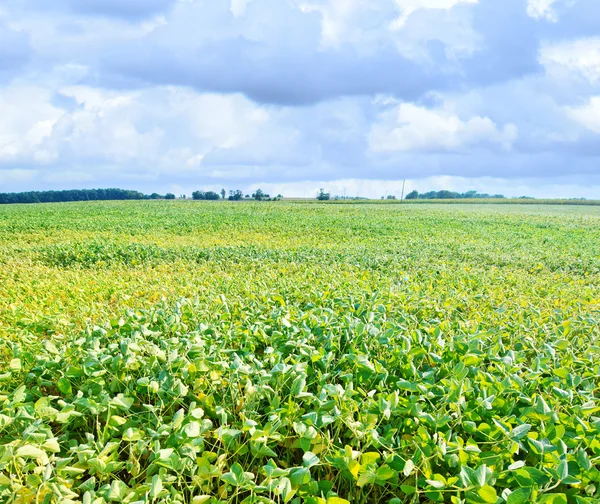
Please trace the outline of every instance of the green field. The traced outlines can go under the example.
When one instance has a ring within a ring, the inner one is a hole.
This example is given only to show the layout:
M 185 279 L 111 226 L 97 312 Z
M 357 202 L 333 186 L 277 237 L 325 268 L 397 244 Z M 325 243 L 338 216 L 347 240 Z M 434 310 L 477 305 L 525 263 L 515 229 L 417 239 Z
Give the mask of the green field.
M 305 202 L 256 203 L 136 201 L 0 207 L 0 503 L 128 502 L 345 504 L 385 502 L 518 503 L 598 503 L 600 492 L 600 206 L 416 204 L 321 204 Z

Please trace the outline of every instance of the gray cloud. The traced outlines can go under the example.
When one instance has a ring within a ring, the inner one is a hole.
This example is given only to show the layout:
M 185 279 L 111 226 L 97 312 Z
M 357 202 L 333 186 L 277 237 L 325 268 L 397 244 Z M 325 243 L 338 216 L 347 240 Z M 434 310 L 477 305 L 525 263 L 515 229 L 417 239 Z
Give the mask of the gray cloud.
M 600 34 L 600 16 L 592 0 L 554 3 L 555 21 L 529 17 L 524 0 L 483 0 L 455 5 L 452 9 L 420 9 L 403 18 L 394 1 L 344 3 L 347 11 L 337 11 L 329 0 L 315 1 L 312 9 L 303 10 L 292 0 L 254 0 L 235 13 L 227 0 L 180 2 L 168 0 L 56 0 L 7 0 L 4 16 L 0 21 L 0 190 L 71 186 L 110 185 L 151 189 L 222 185 L 246 187 L 260 181 L 292 185 L 304 180 L 362 179 L 383 181 L 447 176 L 502 179 L 509 185 L 520 180 L 569 180 L 574 184 L 595 184 L 600 178 L 600 124 L 592 97 L 600 95 L 600 55 L 583 38 Z M 568 47 L 548 56 L 544 50 L 580 41 L 576 51 Z
M 134 43 L 108 48 L 102 58 L 99 85 L 130 86 L 162 84 L 191 86 L 198 90 L 230 93 L 239 91 L 257 102 L 293 105 L 305 105 L 342 96 L 389 94 L 407 100 L 419 99 L 429 92 L 456 89 L 475 84 L 490 84 L 524 76 L 542 70 L 537 60 L 539 41 L 536 35 L 536 21 L 527 16 L 521 0 L 509 0 L 501 3 L 491 0 L 482 0 L 482 4 L 460 7 L 467 17 L 472 17 L 474 30 L 481 34 L 483 44 L 471 54 L 457 58 L 450 57 L 442 35 L 424 34 L 418 45 L 427 58 L 415 59 L 404 56 L 398 50 L 393 35 L 378 42 L 375 50 L 362 52 L 360 47 L 343 43 L 338 47 L 323 48 L 321 37 L 321 16 L 317 13 L 306 14 L 286 2 L 264 0 L 249 5 L 244 22 L 236 19 L 221 2 L 212 6 L 205 2 L 183 5 L 166 26 L 161 27 Z M 413 13 L 409 19 L 418 17 L 421 25 L 434 24 L 441 34 L 444 30 L 444 18 L 438 10 Z M 219 20 L 223 25 L 223 34 L 202 38 L 204 18 Z M 186 32 L 196 20 L 199 26 L 199 36 L 190 38 L 177 37 L 174 32 Z M 262 23 L 265 33 L 258 38 L 253 30 L 238 29 L 243 24 Z M 393 19 L 395 12 L 392 5 L 380 9 L 388 15 L 379 20 L 383 25 Z

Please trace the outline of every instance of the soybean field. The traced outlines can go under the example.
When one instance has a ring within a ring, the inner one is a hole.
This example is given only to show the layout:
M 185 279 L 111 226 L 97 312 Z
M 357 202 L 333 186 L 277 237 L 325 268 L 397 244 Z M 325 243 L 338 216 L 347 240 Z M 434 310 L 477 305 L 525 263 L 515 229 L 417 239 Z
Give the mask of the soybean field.
M 592 504 L 600 501 L 600 207 L 563 205 L 252 202 L 132 201 L 0 206 L 0 503 L 54 503 L 249 503 L 334 504 L 363 503 Z

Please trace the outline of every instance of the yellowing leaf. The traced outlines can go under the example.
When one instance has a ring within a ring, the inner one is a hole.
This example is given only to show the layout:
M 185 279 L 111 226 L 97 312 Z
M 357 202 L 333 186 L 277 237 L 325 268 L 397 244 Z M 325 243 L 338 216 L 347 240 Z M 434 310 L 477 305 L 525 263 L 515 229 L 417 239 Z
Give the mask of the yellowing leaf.
M 31 445 L 25 445 L 17 448 L 16 454 L 18 457 L 29 458 L 42 458 L 46 457 L 46 453 L 41 449 Z
M 487 485 L 479 488 L 477 492 L 484 502 L 492 504 L 496 503 L 498 499 L 496 491 L 493 487 Z
M 351 504 L 350 501 L 347 500 L 339 497 L 333 496 L 332 497 L 328 497 L 327 502 L 327 504 Z

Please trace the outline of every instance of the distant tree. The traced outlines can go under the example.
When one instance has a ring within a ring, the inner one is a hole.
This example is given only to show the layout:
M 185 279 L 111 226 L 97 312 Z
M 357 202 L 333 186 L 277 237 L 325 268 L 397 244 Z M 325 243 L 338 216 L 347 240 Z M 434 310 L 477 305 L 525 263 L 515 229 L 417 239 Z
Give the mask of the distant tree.
M 479 193 L 473 190 L 462 193 L 455 192 L 447 190 L 442 190 L 440 191 L 431 191 L 426 193 L 420 194 L 416 191 L 413 191 L 405 197 L 409 200 L 416 199 L 483 199 L 496 198 L 501 199 L 506 197 L 500 194 L 491 195 L 486 193 Z
M 267 198 L 268 197 L 261 189 L 257 189 L 253 195 L 253 198 L 257 200 L 258 201 L 260 201 Z
M 163 197 L 160 194 L 156 193 L 152 193 L 149 197 L 149 199 L 160 199 Z
M 224 201 L 226 197 L 226 190 L 223 188 L 221 191 L 221 196 Z
M 460 196 L 459 195 L 458 193 L 446 190 L 442 190 L 437 193 L 436 198 L 439 199 L 456 199 Z
M 175 194 L 171 193 L 167 193 L 165 196 L 165 199 L 169 200 L 173 200 L 177 198 L 176 197 Z
M 250 199 L 250 196 L 251 195 L 247 194 L 243 197 L 246 199 Z
M 29 192 L 15 193 L 0 193 L 0 204 L 21 203 L 38 203 L 55 202 L 78 201 L 95 201 L 118 200 L 137 200 L 146 199 L 149 197 L 137 191 L 118 189 L 110 188 L 112 189 L 88 189 L 74 190 Z
M 200 191 L 196 191 L 192 193 L 192 198 L 195 200 L 219 200 L 220 198 L 219 194 L 215 192 L 211 191 L 206 192 Z
M 180 199 L 187 199 L 187 196 L 185 194 L 181 194 L 180 197 Z
M 395 195 L 388 195 L 387 198 L 387 200 L 395 200 L 397 199 Z
M 319 191 L 319 192 L 317 195 L 317 200 L 321 201 L 325 201 L 330 200 L 330 196 L 331 197 L 329 192 L 325 192 L 323 188 L 322 187 Z
M 241 190 L 237 190 L 235 191 L 230 191 L 230 194 L 228 199 L 231 201 L 238 201 L 243 199 L 243 193 Z
M 283 195 L 279 194 L 277 196 L 278 199 L 283 199 Z

